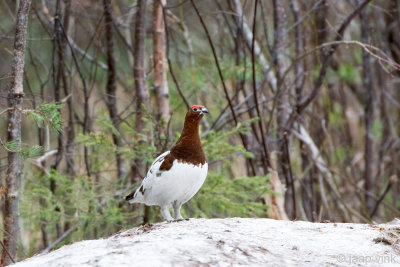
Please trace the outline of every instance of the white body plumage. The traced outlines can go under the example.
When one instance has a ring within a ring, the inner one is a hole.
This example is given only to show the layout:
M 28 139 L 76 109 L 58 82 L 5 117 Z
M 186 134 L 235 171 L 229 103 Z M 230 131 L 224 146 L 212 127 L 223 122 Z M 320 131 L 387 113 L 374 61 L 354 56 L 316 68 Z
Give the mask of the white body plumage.
M 133 203 L 143 203 L 147 205 L 157 205 L 161 207 L 161 212 L 164 218 L 168 221 L 173 220 L 169 212 L 169 208 L 173 207 L 176 219 L 182 219 L 180 212 L 181 206 L 192 198 L 199 190 L 203 184 L 207 176 L 208 166 L 207 162 L 195 165 L 190 163 L 174 160 L 171 168 L 167 171 L 160 171 L 160 167 L 166 157 L 171 151 L 167 151 L 155 159 L 141 185 L 136 191 L 133 198 L 128 202 Z

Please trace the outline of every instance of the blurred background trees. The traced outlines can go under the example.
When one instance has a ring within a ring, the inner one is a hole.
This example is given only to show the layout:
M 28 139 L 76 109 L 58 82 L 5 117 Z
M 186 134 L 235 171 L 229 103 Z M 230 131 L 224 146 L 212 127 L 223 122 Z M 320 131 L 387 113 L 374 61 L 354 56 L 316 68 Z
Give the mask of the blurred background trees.
M 17 11 L 26 1 L 3 0 L 0 4 L 0 54 L 3 63 L 0 67 L 0 123 L 1 127 L 0 168 L 4 244 L 10 238 L 19 245 L 18 256 L 10 249 L 8 257 L 18 259 L 77 240 L 104 236 L 145 222 L 161 220 L 154 208 L 127 205 L 122 198 L 141 181 L 153 159 L 177 141 L 188 105 L 203 104 L 211 111 L 202 123 L 201 134 L 210 169 L 205 185 L 195 198 L 184 207 L 184 216 L 217 217 L 238 216 L 317 221 L 384 222 L 399 216 L 400 198 L 399 166 L 400 66 L 400 1 L 343 0 L 339 1 L 257 0 L 248 1 L 232 0 L 201 1 L 183 0 L 105 0 L 101 1 L 51 0 L 33 1 L 29 12 L 23 78 L 23 101 L 22 108 L 12 105 L 14 82 L 13 51 L 16 27 L 20 18 Z M 13 189 L 9 184 L 11 180 L 17 182 L 20 207 L 11 209 L 22 215 L 17 219 L 20 232 L 14 235 L 6 228 L 9 211 L 7 199 Z M 7 138 L 8 115 L 21 115 L 21 138 Z M 8 162 L 8 154 L 23 163 L 11 178 L 13 165 Z

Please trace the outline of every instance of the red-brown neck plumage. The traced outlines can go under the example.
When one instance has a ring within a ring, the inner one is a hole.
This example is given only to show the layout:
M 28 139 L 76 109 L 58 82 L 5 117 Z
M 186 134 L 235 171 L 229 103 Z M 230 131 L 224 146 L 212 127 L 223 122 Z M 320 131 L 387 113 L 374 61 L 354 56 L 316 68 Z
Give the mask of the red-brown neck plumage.
M 206 161 L 201 145 L 199 134 L 199 123 L 203 116 L 203 114 L 189 110 L 186 115 L 185 120 L 184 127 L 182 131 L 180 139 L 176 143 L 171 150 L 171 154 L 177 159 L 180 160 L 197 165 L 200 164 L 204 164 Z

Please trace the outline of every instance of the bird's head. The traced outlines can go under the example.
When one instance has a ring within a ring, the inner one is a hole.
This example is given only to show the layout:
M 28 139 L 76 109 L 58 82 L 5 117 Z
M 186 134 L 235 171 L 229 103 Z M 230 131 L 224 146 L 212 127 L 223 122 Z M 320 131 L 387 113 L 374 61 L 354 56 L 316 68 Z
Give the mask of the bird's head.
M 206 112 L 207 114 L 208 112 L 208 111 L 204 106 L 200 105 L 193 105 L 188 111 L 186 117 L 187 120 L 190 121 L 200 121 L 200 120 Z
M 204 106 L 200 105 L 193 105 L 190 109 L 190 111 L 196 113 L 201 114 L 208 113 L 208 111 Z

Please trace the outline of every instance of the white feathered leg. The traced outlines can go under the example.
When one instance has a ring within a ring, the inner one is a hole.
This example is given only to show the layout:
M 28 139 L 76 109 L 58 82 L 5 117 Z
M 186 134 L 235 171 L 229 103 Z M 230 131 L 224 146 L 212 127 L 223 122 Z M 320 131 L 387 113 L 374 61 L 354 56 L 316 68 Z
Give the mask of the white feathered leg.
M 164 206 L 162 207 L 161 208 L 161 213 L 164 219 L 168 222 L 174 221 L 173 220 L 173 219 L 171 215 L 170 214 L 168 206 Z
M 182 204 L 178 204 L 176 201 L 173 203 L 174 215 L 176 220 L 183 220 L 183 218 L 180 212 L 180 211 Z

